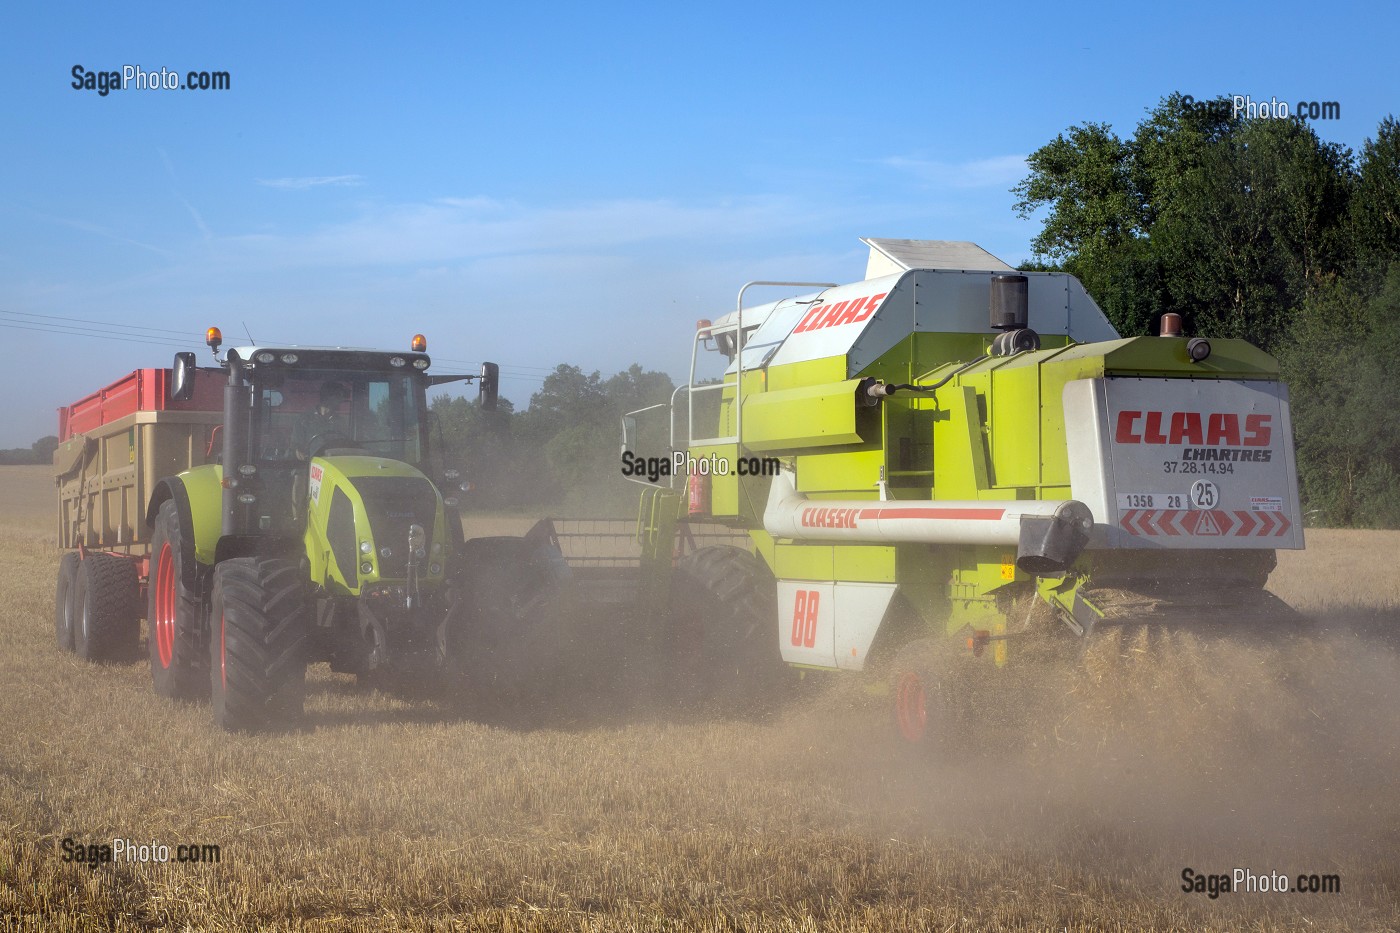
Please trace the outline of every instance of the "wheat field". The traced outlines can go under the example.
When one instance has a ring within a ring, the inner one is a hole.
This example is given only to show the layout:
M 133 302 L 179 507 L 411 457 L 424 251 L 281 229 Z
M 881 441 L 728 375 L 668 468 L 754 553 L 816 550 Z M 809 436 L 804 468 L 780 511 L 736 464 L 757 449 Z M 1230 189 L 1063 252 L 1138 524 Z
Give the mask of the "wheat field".
M 1400 723 L 1400 661 L 1386 627 L 1400 615 L 1399 533 L 1311 531 L 1309 552 L 1284 554 L 1271 586 L 1283 599 L 1327 623 L 1319 636 L 1259 646 L 1185 642 L 1171 664 L 1145 663 L 1161 646 L 1114 645 L 1104 666 L 1075 675 L 1066 696 L 1033 739 L 959 761 L 915 760 L 894 742 L 883 704 L 855 675 L 806 685 L 790 709 L 771 721 L 701 720 L 656 710 L 643 697 L 533 730 L 492 727 L 455 717 L 435 705 L 358 692 L 351 678 L 314 668 L 308 683 L 309 730 L 273 736 L 228 736 L 213 730 L 208 707 L 160 701 L 151 691 L 146 663 L 91 665 L 54 647 L 51 623 L 55 568 L 51 483 L 44 468 L 0 467 L 0 920 L 13 929 L 953 930 L 1000 929 L 1142 930 L 1393 929 L 1400 927 Z M 1341 894 L 1236 893 L 1214 897 L 1181 891 L 1183 869 L 1212 874 L 1237 869 L 1338 875 Z M 64 840 L 88 845 L 119 838 L 138 843 L 219 845 L 218 864 L 65 863 Z

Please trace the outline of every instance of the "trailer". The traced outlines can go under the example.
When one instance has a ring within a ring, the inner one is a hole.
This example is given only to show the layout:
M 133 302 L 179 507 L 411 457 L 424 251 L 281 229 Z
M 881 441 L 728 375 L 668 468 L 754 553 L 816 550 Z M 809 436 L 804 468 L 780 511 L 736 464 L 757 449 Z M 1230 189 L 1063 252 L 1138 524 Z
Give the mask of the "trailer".
M 216 382 L 205 379 L 189 399 L 173 399 L 170 393 L 171 369 L 139 369 L 57 411 L 59 444 L 53 458 L 57 498 L 57 543 L 65 552 L 60 560 L 55 611 L 57 645 L 89 660 L 113 660 L 131 656 L 139 647 L 139 621 L 143 615 L 152 530 L 146 521 L 146 504 L 162 479 L 213 462 L 216 431 L 222 416 L 222 397 Z

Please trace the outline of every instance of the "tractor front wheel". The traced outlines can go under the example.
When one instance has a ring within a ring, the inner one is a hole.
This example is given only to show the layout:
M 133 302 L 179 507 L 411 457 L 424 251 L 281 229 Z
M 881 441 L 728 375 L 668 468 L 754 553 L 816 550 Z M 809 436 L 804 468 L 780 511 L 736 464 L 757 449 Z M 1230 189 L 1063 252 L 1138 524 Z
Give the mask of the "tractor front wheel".
M 296 725 L 303 715 L 309 635 L 309 603 L 307 589 L 298 561 L 247 557 L 227 560 L 215 566 L 212 591 L 210 647 L 212 707 L 216 724 L 228 731 L 260 731 L 275 727 Z

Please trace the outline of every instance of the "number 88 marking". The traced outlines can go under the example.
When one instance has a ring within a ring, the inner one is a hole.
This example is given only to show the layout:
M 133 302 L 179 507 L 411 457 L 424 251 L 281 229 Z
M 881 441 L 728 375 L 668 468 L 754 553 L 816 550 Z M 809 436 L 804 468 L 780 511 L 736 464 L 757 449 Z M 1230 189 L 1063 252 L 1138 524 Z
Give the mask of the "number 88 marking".
M 792 646 L 811 648 L 815 645 L 820 592 L 812 590 L 798 590 L 795 597 L 791 636 Z

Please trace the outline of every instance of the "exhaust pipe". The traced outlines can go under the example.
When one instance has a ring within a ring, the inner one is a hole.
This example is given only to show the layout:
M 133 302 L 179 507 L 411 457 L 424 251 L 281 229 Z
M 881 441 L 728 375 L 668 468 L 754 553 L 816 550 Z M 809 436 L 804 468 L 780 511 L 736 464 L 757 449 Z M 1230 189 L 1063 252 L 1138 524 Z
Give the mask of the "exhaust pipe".
M 776 538 L 853 543 L 907 543 L 1017 546 L 1017 567 L 1028 573 L 1040 575 L 1064 572 L 1083 551 L 1094 523 L 1090 508 L 1077 500 L 1001 500 L 973 501 L 897 500 L 812 500 L 795 490 L 791 473 L 783 473 L 773 479 L 764 518 L 764 529 Z

